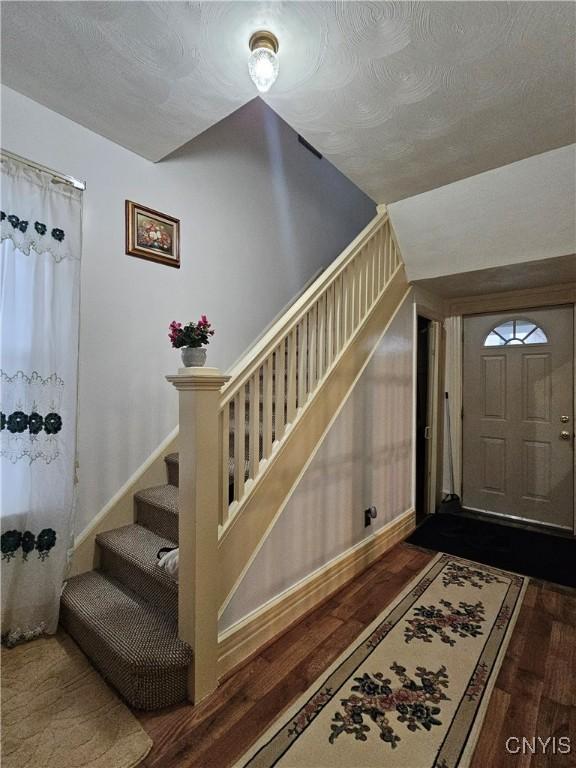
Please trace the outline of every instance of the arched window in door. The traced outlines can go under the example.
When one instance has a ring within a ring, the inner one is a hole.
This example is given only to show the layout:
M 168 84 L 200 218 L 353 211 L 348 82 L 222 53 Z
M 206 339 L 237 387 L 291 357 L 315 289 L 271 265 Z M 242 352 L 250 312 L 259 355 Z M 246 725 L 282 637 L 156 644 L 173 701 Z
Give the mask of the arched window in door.
M 523 318 L 517 318 L 505 322 L 498 325 L 489 332 L 484 342 L 484 347 L 502 346 L 540 344 L 544 344 L 548 343 L 548 339 L 545 333 L 541 328 L 531 321 Z

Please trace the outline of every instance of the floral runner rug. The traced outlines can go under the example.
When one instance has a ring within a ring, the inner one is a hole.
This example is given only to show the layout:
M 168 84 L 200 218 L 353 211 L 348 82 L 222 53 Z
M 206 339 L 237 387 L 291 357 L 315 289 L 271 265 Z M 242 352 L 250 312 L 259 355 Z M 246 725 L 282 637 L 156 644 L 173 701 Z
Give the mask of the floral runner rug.
M 488 702 L 522 603 L 528 578 L 441 553 L 434 559 L 288 711 L 282 714 L 247 754 L 235 766 L 251 768 L 411 768 L 462 768 L 469 765 Z

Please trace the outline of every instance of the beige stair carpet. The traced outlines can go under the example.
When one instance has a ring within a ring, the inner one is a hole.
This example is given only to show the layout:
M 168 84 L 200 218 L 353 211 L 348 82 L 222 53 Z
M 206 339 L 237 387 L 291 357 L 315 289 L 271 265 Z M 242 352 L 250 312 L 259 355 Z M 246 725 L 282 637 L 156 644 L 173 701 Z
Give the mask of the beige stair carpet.
M 523 599 L 528 578 L 440 553 L 374 622 L 267 732 L 236 766 L 260 768 L 462 768 L 469 765 L 486 707 Z
M 131 713 L 96 672 L 68 635 L 61 631 L 57 635 L 36 640 L 10 649 L 2 648 L 1 656 L 2 710 L 2 768 L 132 768 L 141 762 L 152 748 L 152 741 Z

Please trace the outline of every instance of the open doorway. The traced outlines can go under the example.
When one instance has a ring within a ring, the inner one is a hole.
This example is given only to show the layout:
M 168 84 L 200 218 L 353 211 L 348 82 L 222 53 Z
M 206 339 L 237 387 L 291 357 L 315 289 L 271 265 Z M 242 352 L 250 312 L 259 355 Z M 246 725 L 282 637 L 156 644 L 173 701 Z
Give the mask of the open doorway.
M 428 466 L 428 458 L 429 408 L 429 336 L 431 321 L 427 318 L 417 315 L 417 371 L 416 394 L 416 513 L 418 522 L 422 520 L 428 512 L 427 506 Z
M 417 523 L 421 521 L 428 515 L 436 511 L 438 499 L 438 481 L 439 451 L 442 439 L 439 416 L 439 393 L 441 385 L 439 379 L 439 349 L 440 323 L 418 313 L 416 329 L 416 401 L 415 502 Z

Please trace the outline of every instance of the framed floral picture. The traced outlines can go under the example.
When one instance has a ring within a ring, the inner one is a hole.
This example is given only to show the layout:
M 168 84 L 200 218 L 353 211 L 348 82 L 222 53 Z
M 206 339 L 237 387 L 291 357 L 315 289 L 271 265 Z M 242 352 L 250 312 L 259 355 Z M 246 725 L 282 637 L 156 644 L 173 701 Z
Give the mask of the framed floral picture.
M 126 254 L 135 256 L 179 268 L 180 264 L 180 220 L 130 201 L 126 199 L 125 208 L 125 224 Z

